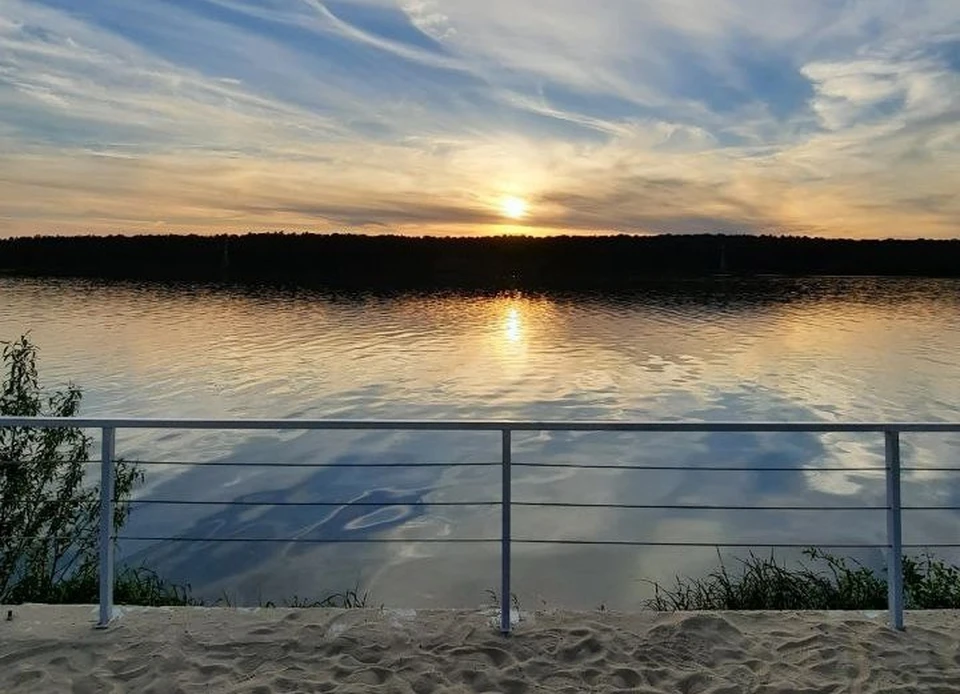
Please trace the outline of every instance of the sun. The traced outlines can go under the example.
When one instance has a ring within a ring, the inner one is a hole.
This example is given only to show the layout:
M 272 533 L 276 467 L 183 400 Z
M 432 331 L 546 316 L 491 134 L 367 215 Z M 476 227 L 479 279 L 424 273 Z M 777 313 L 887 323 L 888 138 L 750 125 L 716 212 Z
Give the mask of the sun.
M 524 199 L 513 196 L 508 196 L 503 198 L 500 202 L 501 213 L 506 217 L 513 219 L 521 219 L 527 214 L 528 204 Z

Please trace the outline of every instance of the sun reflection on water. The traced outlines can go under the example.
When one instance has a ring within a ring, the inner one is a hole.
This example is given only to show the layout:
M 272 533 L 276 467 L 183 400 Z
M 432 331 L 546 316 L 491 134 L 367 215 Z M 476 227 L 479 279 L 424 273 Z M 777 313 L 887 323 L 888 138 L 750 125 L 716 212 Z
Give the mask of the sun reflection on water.
M 542 337 L 541 312 L 538 306 L 527 297 L 505 294 L 484 302 L 484 311 L 488 317 L 486 324 L 484 339 L 486 356 L 495 360 L 496 370 L 509 369 L 525 369 L 531 352 Z
M 515 306 L 512 306 L 507 309 L 504 321 L 504 334 L 508 342 L 513 343 L 517 343 L 521 341 L 523 337 L 523 327 L 521 315 L 519 308 Z

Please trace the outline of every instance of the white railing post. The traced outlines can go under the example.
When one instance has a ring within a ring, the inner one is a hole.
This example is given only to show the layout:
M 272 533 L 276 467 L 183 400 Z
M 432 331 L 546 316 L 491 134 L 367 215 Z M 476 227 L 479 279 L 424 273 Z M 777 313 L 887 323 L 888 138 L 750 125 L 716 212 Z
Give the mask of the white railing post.
M 115 427 L 103 427 L 102 433 L 100 494 L 99 578 L 99 615 L 98 628 L 107 628 L 113 616 L 114 564 L 113 517 L 114 477 Z
M 511 433 L 510 429 L 503 429 L 502 434 L 502 523 L 501 546 L 501 584 L 500 607 L 500 631 L 504 634 L 509 634 L 511 629 L 510 610 L 511 594 L 511 462 L 512 458 L 511 443 Z
M 887 530 L 888 554 L 887 561 L 888 603 L 890 626 L 896 630 L 904 630 L 904 601 L 902 555 L 901 471 L 900 445 L 899 432 L 895 430 L 886 430 L 885 436 L 886 483 L 887 501 Z

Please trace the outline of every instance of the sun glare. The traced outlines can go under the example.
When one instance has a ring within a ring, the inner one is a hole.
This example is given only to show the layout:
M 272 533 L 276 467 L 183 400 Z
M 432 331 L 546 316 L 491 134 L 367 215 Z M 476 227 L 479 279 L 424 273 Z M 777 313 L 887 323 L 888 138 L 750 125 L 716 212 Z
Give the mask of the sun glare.
M 519 197 L 509 196 L 501 199 L 501 211 L 504 216 L 513 219 L 519 219 L 525 216 L 527 212 L 527 202 Z
M 510 307 L 507 312 L 504 323 L 504 331 L 506 339 L 512 343 L 518 343 L 522 337 L 522 324 L 520 312 L 517 307 Z

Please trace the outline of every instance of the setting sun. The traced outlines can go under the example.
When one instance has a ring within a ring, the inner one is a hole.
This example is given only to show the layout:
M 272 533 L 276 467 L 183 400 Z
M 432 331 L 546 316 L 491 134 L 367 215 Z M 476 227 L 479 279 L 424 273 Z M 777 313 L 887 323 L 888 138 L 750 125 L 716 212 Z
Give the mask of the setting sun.
M 526 201 L 517 197 L 509 196 L 502 199 L 500 204 L 502 214 L 507 217 L 513 219 L 520 219 L 526 215 L 528 206 Z

